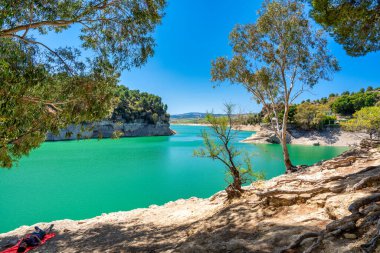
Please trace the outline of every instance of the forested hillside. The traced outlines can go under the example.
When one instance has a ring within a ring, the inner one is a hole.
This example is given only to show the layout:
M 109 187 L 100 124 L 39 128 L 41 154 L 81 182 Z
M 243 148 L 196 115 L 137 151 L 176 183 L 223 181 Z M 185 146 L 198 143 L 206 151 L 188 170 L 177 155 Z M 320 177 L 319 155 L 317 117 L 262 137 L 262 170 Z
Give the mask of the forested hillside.
M 117 94 L 120 100 L 117 106 L 114 110 L 111 117 L 112 121 L 122 121 L 126 123 L 142 123 L 155 124 L 158 122 L 164 123 L 168 123 L 170 116 L 167 112 L 167 105 L 163 103 L 161 97 L 145 92 L 141 92 L 138 90 L 130 90 L 124 86 L 119 86 Z
M 375 88 L 369 87 L 366 89 L 362 88 L 359 92 L 351 92 L 346 91 L 341 94 L 332 93 L 327 97 L 315 100 L 308 99 L 298 104 L 293 104 L 289 107 L 288 118 L 288 123 L 292 124 L 296 127 L 306 130 L 316 130 L 324 128 L 325 126 L 332 125 L 343 122 L 355 116 L 355 113 L 360 111 L 361 109 L 369 107 L 380 107 L 380 88 Z M 269 123 L 274 116 L 273 109 L 264 107 L 260 113 L 256 114 L 252 114 L 242 115 L 241 120 L 241 124 L 250 124 Z M 281 121 L 284 113 L 283 105 L 279 104 L 275 110 L 277 113 L 280 121 Z

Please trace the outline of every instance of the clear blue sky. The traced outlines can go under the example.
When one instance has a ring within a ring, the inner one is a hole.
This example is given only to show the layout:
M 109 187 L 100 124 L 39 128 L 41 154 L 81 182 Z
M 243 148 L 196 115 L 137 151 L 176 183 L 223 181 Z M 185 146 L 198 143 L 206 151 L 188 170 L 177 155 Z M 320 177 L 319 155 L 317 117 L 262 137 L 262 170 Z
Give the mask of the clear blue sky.
M 243 112 L 258 112 L 261 107 L 254 102 L 243 88 L 237 85 L 231 85 L 227 83 L 215 88 L 210 80 L 210 61 L 219 56 L 228 56 L 232 53 L 228 41 L 228 36 L 235 24 L 243 24 L 256 22 L 257 17 L 256 12 L 261 5 L 262 1 L 256 0 L 169 0 L 164 19 L 154 35 L 157 44 L 155 56 L 149 60 L 147 64 L 141 68 L 123 72 L 120 82 L 131 89 L 137 89 L 159 95 L 168 106 L 169 113 L 174 114 L 189 112 L 204 112 L 212 110 L 217 113 L 222 111 L 224 102 L 232 102 Z M 376 87 L 380 86 L 380 52 L 368 54 L 366 57 L 354 58 L 347 56 L 342 47 L 331 40 L 329 47 L 331 51 L 339 60 L 342 70 L 334 75 L 334 80 L 329 82 L 322 81 L 309 93 L 304 94 L 299 100 L 308 99 L 317 99 L 332 93 L 340 93 L 347 90 L 356 91 L 363 87 L 372 86 Z M 45 37 L 45 42 L 55 46 L 66 45 L 70 43 L 79 44 L 75 27 L 63 33 Z

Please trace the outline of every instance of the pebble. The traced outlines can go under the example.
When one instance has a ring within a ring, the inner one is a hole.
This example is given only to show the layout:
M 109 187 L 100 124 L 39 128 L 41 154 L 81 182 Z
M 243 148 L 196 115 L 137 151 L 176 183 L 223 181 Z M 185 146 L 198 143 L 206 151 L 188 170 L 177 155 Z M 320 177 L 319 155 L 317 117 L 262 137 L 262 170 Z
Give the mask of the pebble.
M 357 237 L 355 234 L 345 233 L 344 236 L 346 239 L 356 239 Z

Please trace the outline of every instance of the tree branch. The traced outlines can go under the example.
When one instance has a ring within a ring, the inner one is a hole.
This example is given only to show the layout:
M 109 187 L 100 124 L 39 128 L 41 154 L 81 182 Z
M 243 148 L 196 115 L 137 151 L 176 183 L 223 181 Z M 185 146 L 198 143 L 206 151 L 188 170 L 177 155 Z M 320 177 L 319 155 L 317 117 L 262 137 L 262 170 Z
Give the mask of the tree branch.
M 68 26 L 75 23 L 79 23 L 81 21 L 85 21 L 87 20 L 81 20 L 81 18 L 89 14 L 94 11 L 102 10 L 112 5 L 118 1 L 113 0 L 109 2 L 107 1 L 102 1 L 99 3 L 84 11 L 76 17 L 70 20 L 46 20 L 33 23 L 31 23 L 14 27 L 4 30 L 0 31 L 0 37 L 9 37 L 6 35 L 14 35 L 18 32 L 33 29 L 39 28 L 45 26 L 59 27 L 63 27 Z M 88 21 L 98 21 L 96 20 L 90 20 L 90 18 Z M 102 20 L 104 19 L 100 19 L 98 20 Z M 118 20 L 113 20 L 116 21 Z
M 28 44 L 34 44 L 39 45 L 45 48 L 50 52 L 56 56 L 65 66 L 70 73 L 73 74 L 74 74 L 74 71 L 72 69 L 59 54 L 50 48 L 46 45 L 40 42 L 27 39 L 24 38 L 18 35 L 14 34 L 10 36 L 13 37 L 14 37 L 19 39 L 25 43 Z

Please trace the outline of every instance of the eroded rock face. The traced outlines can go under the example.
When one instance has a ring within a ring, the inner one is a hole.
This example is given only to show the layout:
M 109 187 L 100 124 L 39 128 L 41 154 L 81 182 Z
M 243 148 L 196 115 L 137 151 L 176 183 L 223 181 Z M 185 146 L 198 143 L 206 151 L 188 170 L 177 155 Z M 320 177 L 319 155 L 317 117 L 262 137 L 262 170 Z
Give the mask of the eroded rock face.
M 280 144 L 281 143 L 279 138 L 273 133 L 266 139 L 269 143 L 278 144 Z M 287 134 L 286 139 L 286 143 L 290 143 L 291 142 L 291 138 L 289 134 Z
M 243 141 L 245 142 L 256 143 L 265 144 L 270 143 L 275 144 L 279 144 L 281 143 L 279 138 L 276 136 L 274 132 L 270 130 L 263 129 L 258 132 L 245 140 Z M 290 134 L 287 134 L 286 139 L 287 143 L 291 143 L 291 138 Z
M 336 220 L 336 219 L 340 219 L 351 214 L 348 209 L 348 206 L 356 199 L 357 199 L 368 196 L 369 194 L 367 193 L 360 192 L 356 193 L 349 193 L 333 196 L 327 199 L 325 205 L 325 209 L 330 218 Z
M 81 139 L 102 138 L 125 137 L 150 136 L 168 136 L 173 134 L 173 132 L 170 128 L 170 124 L 164 123 L 151 124 L 143 123 L 126 123 L 107 121 L 103 121 L 94 123 L 84 124 L 80 126 L 76 125 L 71 125 L 64 129 L 63 128 L 57 136 L 48 132 L 46 140 L 49 141 L 72 140 Z

